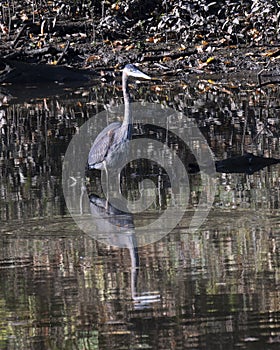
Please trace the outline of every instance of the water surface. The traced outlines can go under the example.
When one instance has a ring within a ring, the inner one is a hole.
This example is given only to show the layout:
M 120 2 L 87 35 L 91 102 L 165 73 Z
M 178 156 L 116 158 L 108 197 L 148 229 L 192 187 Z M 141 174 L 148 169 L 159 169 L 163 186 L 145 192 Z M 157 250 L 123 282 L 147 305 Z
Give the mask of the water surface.
M 275 165 L 250 175 L 242 174 L 216 174 L 217 186 L 214 203 L 207 219 L 197 232 L 189 232 L 189 221 L 196 209 L 200 196 L 207 194 L 201 192 L 201 174 L 189 174 L 190 194 L 187 209 L 178 226 L 168 235 L 156 243 L 135 249 L 133 225 L 140 226 L 155 218 L 172 203 L 172 191 L 167 178 L 155 165 L 144 162 L 135 164 L 123 174 L 123 191 L 133 199 L 139 195 L 137 181 L 146 175 L 158 185 L 157 199 L 147 212 L 125 217 L 112 214 L 110 219 L 119 222 L 120 231 L 127 248 L 115 248 L 99 242 L 79 229 L 71 217 L 65 204 L 61 180 L 62 164 L 68 144 L 84 122 L 106 108 L 109 122 L 122 118 L 114 112 L 114 106 L 122 103 L 121 91 L 109 86 L 101 86 L 66 96 L 23 102 L 12 101 L 1 106 L 0 187 L 1 246 L 0 251 L 0 349 L 7 349 L 270 349 L 278 349 L 280 341 L 280 314 L 279 203 L 280 187 L 279 178 L 280 166 Z M 183 83 L 175 87 L 167 82 L 158 89 L 153 89 L 147 84 L 133 89 L 134 99 L 167 105 L 182 112 L 182 119 L 172 121 L 169 127 L 184 130 L 184 115 L 194 120 L 200 128 L 217 159 L 223 159 L 249 151 L 269 157 L 279 158 L 279 89 L 265 91 L 224 89 L 202 82 L 188 86 Z M 192 160 L 187 151 L 183 150 L 177 138 L 168 138 L 159 130 L 153 130 L 156 138 L 176 150 L 187 164 Z M 100 206 L 104 197 L 98 185 L 99 175 L 95 172 L 91 193 L 100 197 Z M 80 199 L 79 181 L 72 188 Z

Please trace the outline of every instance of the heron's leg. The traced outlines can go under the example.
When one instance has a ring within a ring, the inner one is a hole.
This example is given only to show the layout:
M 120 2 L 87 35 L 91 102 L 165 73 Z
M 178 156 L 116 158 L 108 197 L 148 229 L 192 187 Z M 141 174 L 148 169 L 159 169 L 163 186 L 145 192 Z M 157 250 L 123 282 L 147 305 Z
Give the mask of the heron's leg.
M 122 193 L 121 184 L 121 170 L 118 174 L 118 189 L 120 195 Z
M 80 201 L 80 215 L 83 215 L 83 203 L 84 195 L 86 192 L 86 188 L 84 180 L 82 180 L 81 188 Z
M 104 167 L 106 175 L 106 193 L 107 191 L 106 196 L 106 211 L 108 210 L 109 204 L 109 177 L 108 173 L 107 164 L 105 160 L 104 163 Z
M 134 238 L 134 233 L 130 236 L 128 236 L 128 242 L 127 247 L 129 251 L 131 260 L 131 292 L 132 298 L 134 301 L 136 297 L 137 299 L 137 282 L 139 270 L 139 258 L 137 244 L 135 236 Z

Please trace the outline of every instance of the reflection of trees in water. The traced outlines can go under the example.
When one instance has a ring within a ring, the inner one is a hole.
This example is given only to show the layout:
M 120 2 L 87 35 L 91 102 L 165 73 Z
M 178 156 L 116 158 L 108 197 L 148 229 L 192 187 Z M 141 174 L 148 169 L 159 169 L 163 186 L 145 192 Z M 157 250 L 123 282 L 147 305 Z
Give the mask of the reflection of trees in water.
M 115 86 L 110 86 L 94 88 L 86 93 L 64 99 L 55 98 L 43 101 L 6 106 L 2 106 L 0 154 L 1 160 L 2 218 L 15 217 L 26 215 L 33 215 L 60 214 L 65 213 L 65 209 L 60 180 L 63 156 L 70 140 L 83 122 L 105 108 L 108 110 L 108 123 L 118 119 L 118 115 L 114 113 L 114 106 L 122 103 L 121 92 L 117 90 Z M 205 93 L 201 93 L 201 82 L 180 90 L 180 86 L 170 92 L 168 82 L 166 88 L 156 93 L 148 90 L 144 85 L 137 90 L 132 87 L 132 92 L 137 100 L 143 99 L 150 102 L 161 103 L 182 112 L 196 121 L 218 159 L 227 158 L 234 155 L 242 154 L 243 150 L 258 152 L 266 156 L 279 157 L 279 135 L 277 107 L 278 90 L 274 95 L 268 96 L 253 92 L 241 95 L 224 93 L 218 90 L 213 86 Z M 192 161 L 187 149 L 176 139 L 169 137 L 167 142 L 169 147 L 176 150 L 185 164 Z M 159 184 L 158 168 L 150 164 L 149 175 L 155 175 L 155 182 L 164 189 L 168 184 L 168 180 L 163 174 Z M 171 134 L 173 127 L 184 130 L 184 118 L 170 121 L 169 125 Z M 166 141 L 166 132 L 155 131 L 154 136 L 157 140 Z M 137 162 L 126 171 L 138 174 Z M 136 120 L 135 132 L 141 134 L 147 126 L 139 127 Z M 123 180 L 127 187 L 133 186 L 125 176 Z M 226 182 L 231 185 L 231 180 L 229 175 Z M 152 116 L 148 124 L 153 124 Z M 245 175 L 241 182 L 246 182 Z M 257 178 L 259 183 L 264 180 Z M 266 184 L 270 180 L 266 177 Z
M 130 258 L 127 249 L 117 249 L 103 245 L 80 233 L 70 220 L 33 222 L 17 235 L 5 235 L 2 240 L 0 291 L 2 303 L 2 326 L 10 336 L 8 340 L 12 345 L 16 340 L 22 344 L 22 349 L 33 349 L 28 343 L 48 342 L 50 348 L 64 349 L 84 338 L 85 342 L 96 337 L 101 349 L 114 348 L 124 334 L 126 343 L 128 334 L 131 346 L 138 348 L 144 332 L 146 344 L 165 343 L 162 348 L 172 348 L 170 343 L 183 339 L 187 342 L 190 337 L 197 342 L 202 338 L 206 343 L 211 334 L 225 330 L 226 334 L 240 333 L 240 319 L 243 331 L 250 335 L 253 327 L 258 332 L 265 332 L 266 337 L 270 336 L 269 328 L 279 327 L 279 283 L 279 240 L 277 230 L 271 229 L 271 222 L 261 219 L 257 227 L 249 225 L 249 220 L 256 221 L 256 216 L 253 210 L 246 215 L 247 221 L 242 225 L 243 215 L 234 213 L 225 220 L 219 211 L 210 217 L 207 227 L 194 235 L 185 231 L 183 226 L 160 242 L 139 249 L 140 265 L 138 280 L 138 292 L 149 290 L 160 292 L 161 300 L 149 309 L 135 310 L 131 297 Z M 235 226 L 237 219 L 241 225 Z M 4 332 L 2 340 L 7 338 Z M 93 349 L 86 345 L 84 349 Z

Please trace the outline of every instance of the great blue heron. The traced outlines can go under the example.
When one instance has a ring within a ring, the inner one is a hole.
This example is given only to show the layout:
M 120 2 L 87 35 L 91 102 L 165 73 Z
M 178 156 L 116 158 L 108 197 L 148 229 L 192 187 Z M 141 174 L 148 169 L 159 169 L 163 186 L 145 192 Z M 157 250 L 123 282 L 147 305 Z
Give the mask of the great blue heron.
M 107 167 L 114 167 L 118 159 L 116 155 L 127 141 L 131 139 L 132 129 L 132 115 L 130 105 L 130 98 L 128 86 L 128 78 L 131 77 L 147 79 L 152 79 L 150 77 L 131 64 L 127 64 L 123 70 L 122 75 L 122 86 L 124 102 L 124 118 L 122 123 L 116 122 L 110 124 L 97 136 L 90 150 L 88 157 L 88 169 L 101 169 L 107 171 Z

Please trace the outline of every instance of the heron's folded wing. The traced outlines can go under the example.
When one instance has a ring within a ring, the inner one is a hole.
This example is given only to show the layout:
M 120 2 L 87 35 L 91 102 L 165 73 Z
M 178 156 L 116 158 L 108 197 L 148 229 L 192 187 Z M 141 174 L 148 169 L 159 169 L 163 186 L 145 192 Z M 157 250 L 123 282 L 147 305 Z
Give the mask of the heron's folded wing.
M 94 142 L 90 150 L 88 158 L 88 163 L 89 167 L 94 167 L 94 165 L 103 162 L 103 161 L 106 156 L 111 144 L 113 135 L 115 131 L 119 128 L 121 124 L 118 122 L 116 122 L 109 125 L 104 129 L 102 131 L 97 137 Z

